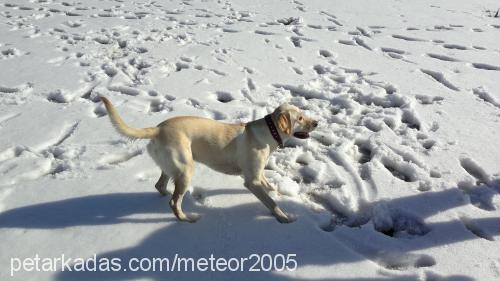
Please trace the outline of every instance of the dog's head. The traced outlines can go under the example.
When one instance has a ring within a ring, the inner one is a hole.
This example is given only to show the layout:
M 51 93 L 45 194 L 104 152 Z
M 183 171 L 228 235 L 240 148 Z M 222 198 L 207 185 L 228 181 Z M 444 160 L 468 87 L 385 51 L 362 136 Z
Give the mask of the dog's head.
M 279 130 L 285 135 L 290 137 L 293 136 L 297 138 L 304 139 L 309 138 L 309 133 L 315 129 L 318 125 L 318 122 L 304 115 L 301 110 L 297 107 L 289 104 L 282 104 L 273 112 L 273 116 Z

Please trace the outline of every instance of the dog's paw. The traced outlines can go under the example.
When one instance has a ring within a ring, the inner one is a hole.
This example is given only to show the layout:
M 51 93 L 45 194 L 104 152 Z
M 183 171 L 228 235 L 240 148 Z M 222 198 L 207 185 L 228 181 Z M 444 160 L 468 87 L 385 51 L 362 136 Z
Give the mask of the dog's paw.
M 286 216 L 276 216 L 277 220 L 281 223 L 291 223 L 295 221 L 297 217 L 289 215 L 284 215 Z
M 184 219 L 182 221 L 188 222 L 190 223 L 194 223 L 198 221 L 201 217 L 199 214 L 189 213 L 187 214 L 186 214 Z

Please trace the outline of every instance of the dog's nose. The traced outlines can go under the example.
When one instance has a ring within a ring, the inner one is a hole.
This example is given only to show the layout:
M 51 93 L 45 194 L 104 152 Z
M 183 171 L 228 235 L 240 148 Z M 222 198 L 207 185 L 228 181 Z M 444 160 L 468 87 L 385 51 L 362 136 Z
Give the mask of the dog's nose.
M 312 123 L 312 124 L 315 129 L 318 125 L 318 121 L 314 120 Z

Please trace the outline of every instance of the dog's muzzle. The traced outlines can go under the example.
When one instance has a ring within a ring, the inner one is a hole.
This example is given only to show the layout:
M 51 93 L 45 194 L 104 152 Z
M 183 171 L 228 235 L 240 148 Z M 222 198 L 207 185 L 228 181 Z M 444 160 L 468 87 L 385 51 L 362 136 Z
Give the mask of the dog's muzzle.
M 301 139 L 306 139 L 310 137 L 309 132 L 296 132 L 292 135 L 295 137 Z M 318 121 L 314 120 L 311 124 L 313 128 L 316 128 L 318 125 Z

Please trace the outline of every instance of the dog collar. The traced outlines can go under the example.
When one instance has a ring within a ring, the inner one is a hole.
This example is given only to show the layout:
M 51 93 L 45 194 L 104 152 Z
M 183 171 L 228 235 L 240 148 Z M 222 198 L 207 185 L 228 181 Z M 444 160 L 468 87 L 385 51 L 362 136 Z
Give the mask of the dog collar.
M 284 147 L 283 144 L 282 140 L 274 123 L 272 119 L 271 114 L 269 114 L 264 117 L 264 118 L 269 129 L 271 134 L 278 144 L 279 149 Z

